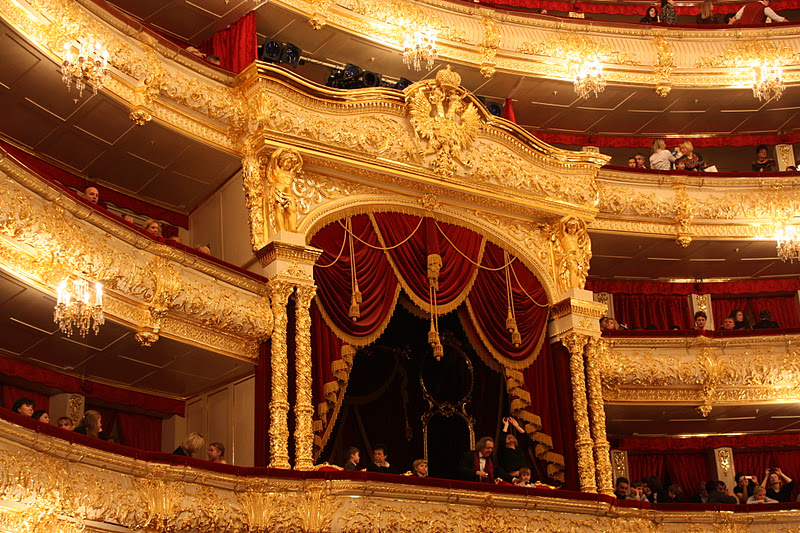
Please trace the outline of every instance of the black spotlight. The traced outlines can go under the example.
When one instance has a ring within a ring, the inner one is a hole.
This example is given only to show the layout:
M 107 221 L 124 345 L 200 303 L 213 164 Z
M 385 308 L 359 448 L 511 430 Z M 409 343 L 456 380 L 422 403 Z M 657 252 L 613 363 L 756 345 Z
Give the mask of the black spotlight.
M 382 75 L 377 73 L 371 72 L 364 72 L 361 77 L 363 81 L 363 87 L 380 87 L 381 85 Z
M 296 67 L 300 61 L 300 59 L 302 52 L 300 48 L 290 43 L 286 43 L 281 53 L 280 58 L 280 62 L 289 64 L 294 67 Z
M 405 78 L 400 78 L 400 79 L 394 86 L 395 89 L 399 90 L 403 90 L 405 89 L 413 83 L 409 80 Z
M 345 79 L 349 78 L 353 78 L 357 76 L 363 72 L 361 68 L 353 64 L 348 63 L 344 69 L 342 74 Z
M 493 115 L 498 117 L 502 116 L 502 107 L 500 104 L 493 102 L 494 103 L 489 103 L 487 106 L 488 111 Z
M 266 40 L 262 47 L 260 58 L 263 61 L 276 63 L 280 62 L 283 50 L 283 45 L 281 42 L 273 40 Z

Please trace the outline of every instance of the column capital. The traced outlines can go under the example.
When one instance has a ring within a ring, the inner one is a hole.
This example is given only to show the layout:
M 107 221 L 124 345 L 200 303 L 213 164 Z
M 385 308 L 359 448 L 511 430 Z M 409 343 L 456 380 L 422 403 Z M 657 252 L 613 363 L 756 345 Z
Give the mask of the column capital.
M 580 289 L 572 289 L 561 295 L 561 299 L 552 306 L 551 313 L 552 320 L 547 327 L 551 343 L 565 340 L 570 334 L 576 334 L 588 337 L 600 337 L 599 319 L 605 314 L 607 307 L 605 303 L 593 301 L 593 292 Z
M 255 253 L 263 269 L 263 273 L 269 280 L 279 276 L 294 279 L 300 282 L 313 282 L 313 266 L 322 253 L 320 249 L 305 245 L 305 238 L 303 234 L 286 231 L 280 231 L 266 245 Z

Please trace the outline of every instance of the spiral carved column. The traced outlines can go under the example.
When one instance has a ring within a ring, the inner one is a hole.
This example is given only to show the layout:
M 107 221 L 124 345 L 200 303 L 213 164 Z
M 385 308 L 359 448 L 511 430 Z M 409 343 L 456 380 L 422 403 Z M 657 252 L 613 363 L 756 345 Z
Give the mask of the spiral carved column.
M 294 289 L 293 284 L 279 279 L 273 279 L 268 284 L 271 299 L 274 324 L 271 347 L 271 400 L 269 405 L 270 419 L 269 435 L 270 461 L 269 466 L 273 468 L 290 468 L 288 449 L 289 434 L 288 427 L 288 412 L 290 406 L 288 400 L 288 365 L 287 342 L 287 326 L 288 322 L 287 307 L 288 300 Z
M 316 292 L 316 287 L 298 285 L 295 293 L 296 307 L 295 311 L 296 319 L 296 358 L 295 363 L 296 375 L 295 428 L 295 469 L 302 470 L 310 470 L 313 466 L 313 445 L 314 437 L 312 419 L 313 414 L 312 393 L 312 367 L 310 330 L 311 322 L 309 307 Z
M 573 397 L 573 408 L 577 435 L 576 444 L 580 490 L 586 492 L 597 492 L 596 473 L 592 450 L 593 442 L 590 431 L 583 357 L 583 352 L 589 337 L 585 335 L 576 333 L 569 333 L 562 338 L 562 342 L 570 353 L 570 369 Z
M 585 358 L 591 430 L 594 443 L 594 457 L 596 469 L 598 492 L 612 496 L 614 492 L 612 469 L 610 459 L 610 447 L 606 433 L 606 420 L 602 392 L 600 371 L 597 359 L 600 355 L 602 350 L 608 350 L 608 341 L 596 338 L 589 338 L 585 351 Z

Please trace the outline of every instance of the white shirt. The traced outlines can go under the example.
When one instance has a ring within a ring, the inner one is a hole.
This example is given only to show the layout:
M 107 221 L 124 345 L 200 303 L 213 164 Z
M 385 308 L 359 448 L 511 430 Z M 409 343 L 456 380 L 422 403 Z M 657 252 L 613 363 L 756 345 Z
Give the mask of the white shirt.
M 774 22 L 784 22 L 788 19 L 779 15 L 775 12 L 771 8 L 766 6 L 762 0 L 758 0 L 765 5 L 764 13 L 768 18 Z M 737 21 L 742 17 L 745 8 L 743 6 L 736 14 L 734 17 Z
M 485 471 L 486 461 L 487 460 L 485 457 L 481 456 L 479 460 L 480 469 L 481 471 Z
M 672 153 L 665 149 L 653 153 L 650 157 L 650 163 L 651 169 L 666 170 L 671 170 L 671 165 L 675 160 L 675 156 L 672 155 Z

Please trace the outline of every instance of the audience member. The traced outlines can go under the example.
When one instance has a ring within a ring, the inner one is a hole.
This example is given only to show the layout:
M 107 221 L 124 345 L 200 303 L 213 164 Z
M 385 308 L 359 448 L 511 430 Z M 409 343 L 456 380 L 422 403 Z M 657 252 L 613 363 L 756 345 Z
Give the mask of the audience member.
M 367 472 L 373 472 L 393 474 L 399 474 L 399 472 L 386 461 L 388 454 L 385 445 L 380 444 L 375 446 L 373 453 L 373 462 L 366 467 Z
M 720 490 L 718 481 L 710 481 L 706 483 L 706 491 L 708 495 L 706 502 L 710 504 L 714 503 L 735 504 L 738 502 L 737 498 L 730 494 L 728 490 Z
M 628 499 L 639 501 L 647 501 L 648 499 L 646 494 L 644 492 L 645 484 L 642 480 L 638 480 L 633 482 L 630 486 L 629 490 Z
M 797 172 L 797 170 L 796 166 L 790 165 L 791 166 L 787 166 L 785 170 L 787 172 Z
M 526 457 L 528 449 L 530 445 L 530 439 L 514 417 L 504 417 L 501 437 L 504 443 L 497 453 L 499 463 L 508 474 L 513 477 L 518 477 L 519 472 L 522 467 L 529 466 Z M 519 439 L 513 434 L 509 432 L 509 425 L 513 426 L 519 434 Z
M 46 424 L 50 424 L 50 418 L 48 413 L 44 410 L 38 410 L 33 413 L 32 418 L 35 420 L 42 422 Z
M 132 215 L 126 214 L 123 217 L 123 219 L 127 222 L 132 223 L 130 224 L 135 224 L 135 220 Z
M 684 503 L 684 497 L 682 489 L 680 485 L 674 484 L 669 486 L 667 490 L 667 503 Z
M 740 472 L 735 475 L 736 486 L 734 488 L 733 492 L 741 504 L 747 503 L 748 498 L 752 497 L 754 488 L 758 485 L 755 477 L 747 476 Z
M 27 417 L 31 417 L 34 413 L 34 402 L 28 398 L 24 397 L 19 399 L 14 403 L 12 407 L 12 411 Z
M 650 476 L 645 481 L 646 485 L 649 490 L 648 499 L 651 503 L 663 503 L 669 501 L 667 493 L 663 488 L 661 481 L 655 476 Z
M 684 169 L 688 171 L 703 171 L 707 166 L 706 162 L 703 159 L 702 155 L 694 152 L 693 144 L 689 141 L 682 141 L 679 146 L 682 156 L 681 158 L 684 163 Z
M 358 448 L 351 446 L 347 448 L 346 453 L 347 459 L 344 465 L 343 469 L 346 471 L 351 471 L 358 470 L 358 464 L 360 461 L 360 452 Z
M 162 235 L 160 223 L 154 219 L 148 219 L 142 226 L 144 230 L 152 234 L 152 235 L 160 237 Z
M 629 480 L 625 477 L 619 477 L 616 481 L 614 492 L 614 496 L 618 499 L 629 499 L 629 493 L 630 485 Z
M 746 501 L 747 504 L 774 503 L 779 503 L 778 501 L 768 497 L 766 495 L 767 492 L 765 488 L 761 486 L 756 486 L 753 490 L 753 494 Z
M 700 25 L 705 24 L 719 24 L 719 21 L 716 15 L 713 14 L 713 5 L 711 0 L 705 0 L 701 5 L 700 12 L 696 18 L 696 24 Z
M 621 326 L 614 318 L 608 317 L 604 317 L 600 319 L 600 326 L 601 330 L 611 330 L 628 329 Z
M 531 472 L 530 468 L 526 467 L 521 467 L 518 473 L 519 477 L 514 481 L 518 486 L 522 486 L 529 487 L 535 485 L 531 481 Z
M 679 326 L 674 324 L 669 327 L 669 330 L 680 330 L 683 329 Z
M 493 454 L 494 448 L 494 440 L 490 437 L 486 436 L 481 438 L 476 444 L 475 449 L 464 454 L 459 463 L 457 470 L 461 479 L 468 481 L 473 481 L 493 483 L 495 478 L 499 478 L 512 484 L 513 480 L 502 468 Z
M 656 23 L 660 22 L 660 17 L 659 17 L 657 8 L 654 6 L 650 6 L 647 10 L 645 16 L 640 19 L 640 23 Z
M 650 157 L 650 166 L 652 169 L 663 170 L 671 170 L 675 159 L 674 155 L 666 149 L 666 142 L 662 139 L 655 139 L 652 144 L 652 154 Z M 654 10 L 656 8 L 652 7 L 650 8 Z
M 641 169 L 645 169 L 647 168 L 646 163 L 646 159 L 645 155 L 641 153 L 637 153 L 634 157 L 636 163 L 636 167 Z
M 108 438 L 102 429 L 102 425 L 101 414 L 97 411 L 93 410 L 89 410 L 84 413 L 83 418 L 79 425 L 75 428 L 74 432 L 107 441 Z
M 694 316 L 694 329 L 699 330 L 705 330 L 707 321 L 707 314 L 703 311 L 697 311 Z
M 223 444 L 218 442 L 212 442 L 209 446 L 207 454 L 209 461 L 222 464 L 228 464 L 224 456 L 225 452 L 225 448 Z
M 706 482 L 699 482 L 697 488 L 697 493 L 690 498 L 689 503 L 707 503 L 709 494 L 706 488 Z
M 753 329 L 776 329 L 780 327 L 776 321 L 772 321 L 772 315 L 770 311 L 766 310 L 762 310 L 760 313 L 760 322 L 753 325 Z
M 790 501 L 790 497 L 794 486 L 793 480 L 787 476 L 778 467 L 774 467 L 765 471 L 765 477 L 761 484 L 766 490 L 766 497 L 784 503 Z
M 199 58 L 204 59 L 206 56 L 206 54 L 200 51 L 200 50 L 193 46 L 187 46 L 186 51 L 195 56 Z
M 196 250 L 201 253 L 208 255 L 212 255 L 211 254 L 210 246 L 207 244 L 202 244 L 197 246 Z
M 675 160 L 675 169 L 678 170 L 686 170 L 686 159 L 682 156 Z
M 737 309 L 733 309 L 729 316 L 733 319 L 735 324 L 733 329 L 750 329 L 749 323 L 746 320 L 742 311 Z
M 768 150 L 767 146 L 762 144 L 756 148 L 756 158 L 752 165 L 752 170 L 755 172 L 761 172 L 766 171 L 771 172 L 777 170 L 777 165 L 774 159 L 770 158 L 768 155 Z
M 723 24 L 727 25 L 732 23 L 731 22 L 731 21 L 735 15 L 735 13 L 727 13 L 723 18 Z
M 743 23 L 744 24 L 760 24 L 765 23 L 768 18 L 774 22 L 784 22 L 788 20 L 776 13 L 769 7 L 770 0 L 758 0 L 746 4 L 730 19 L 729 24 Z
M 221 61 L 219 57 L 215 55 L 207 55 L 205 58 L 206 61 L 214 65 L 219 66 L 221 65 Z
M 677 24 L 678 22 L 677 14 L 674 7 L 675 3 L 674 0 L 661 0 L 661 22 L 668 24 Z
M 725 317 L 723 320 L 721 327 L 718 329 L 723 330 L 734 330 L 735 328 L 735 323 L 733 318 L 731 317 Z
M 628 164 L 627 166 L 632 168 L 636 168 L 637 166 L 636 162 L 635 157 L 630 157 L 628 160 Z
M 428 477 L 428 461 L 424 459 L 416 459 L 412 465 L 412 469 L 413 473 L 412 475 L 420 477 Z
M 71 418 L 67 417 L 60 417 L 57 422 L 57 427 L 70 431 L 74 431 L 74 422 Z
M 99 191 L 96 187 L 90 186 L 84 190 L 84 197 L 91 202 L 95 204 L 99 204 L 100 195 Z
M 193 432 L 189 434 L 173 452 L 174 455 L 192 457 L 205 447 L 205 438 L 200 434 L 196 432 Z

